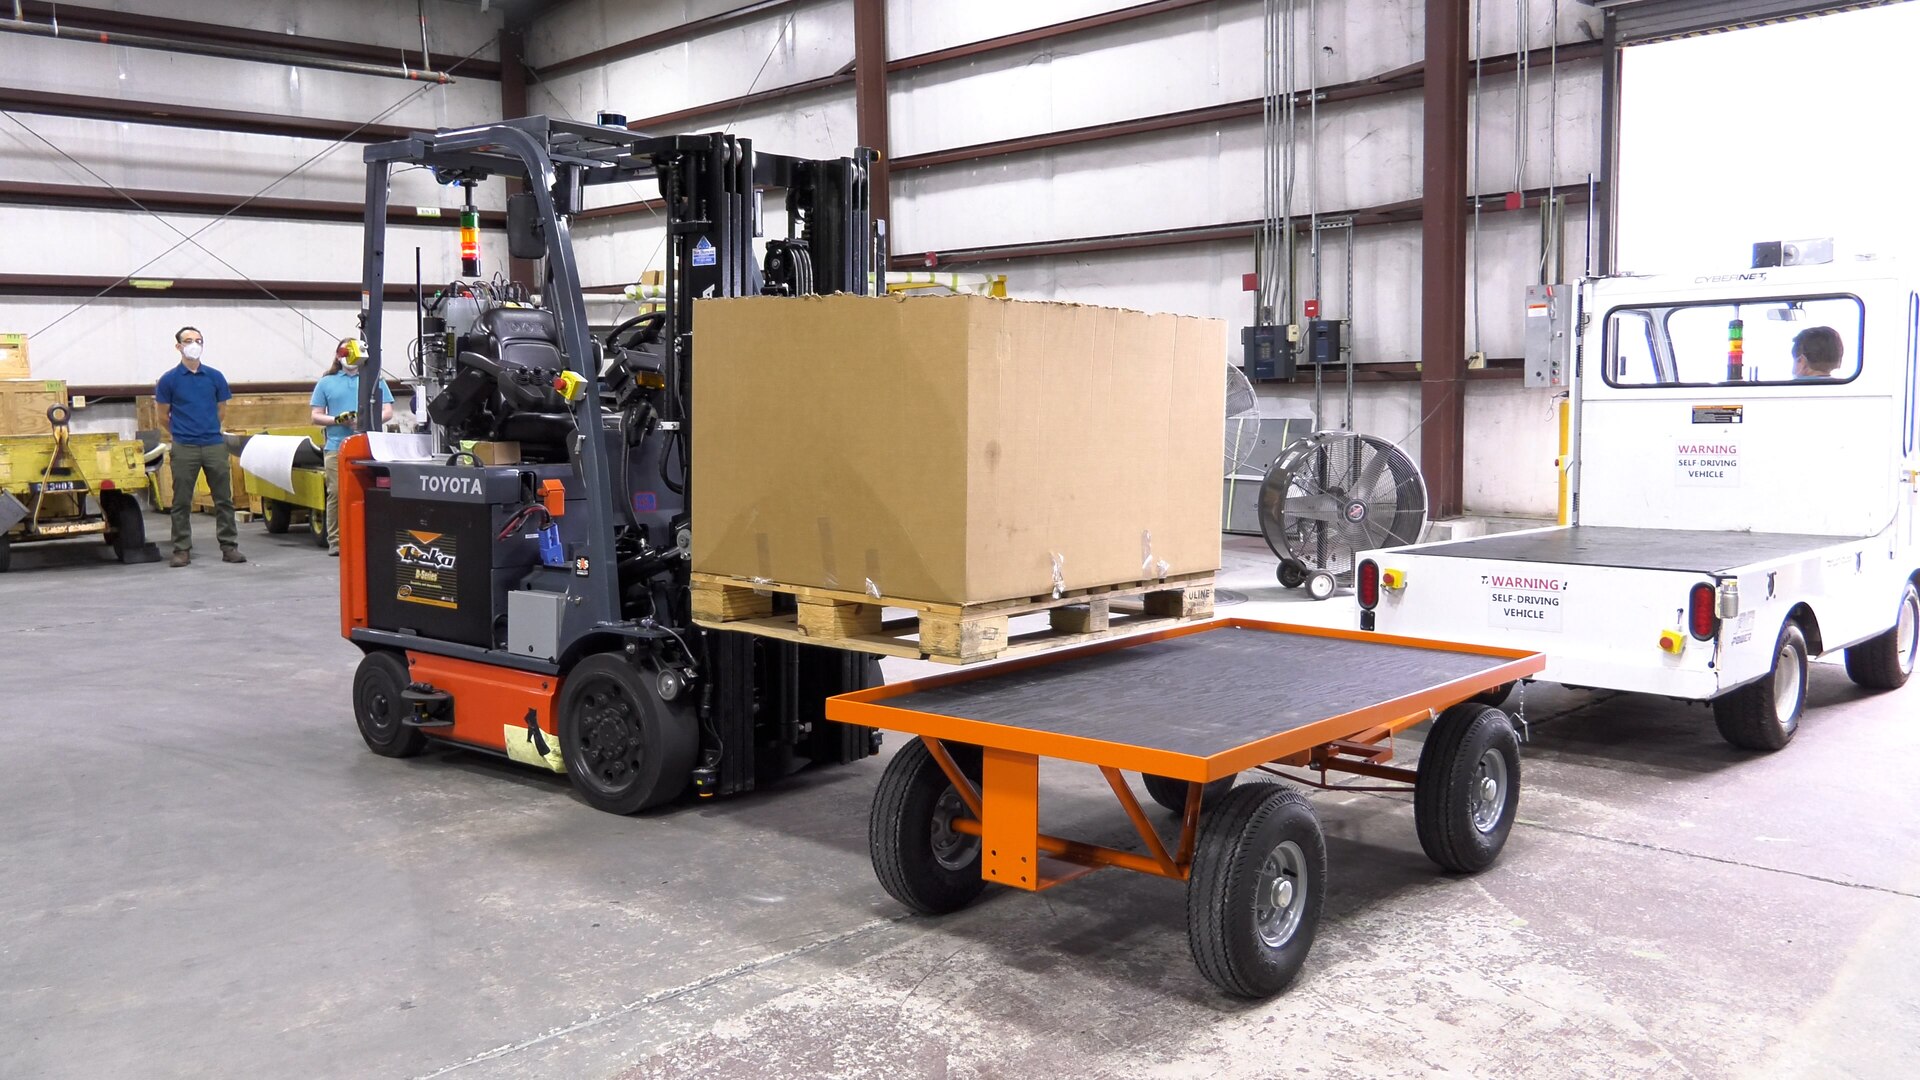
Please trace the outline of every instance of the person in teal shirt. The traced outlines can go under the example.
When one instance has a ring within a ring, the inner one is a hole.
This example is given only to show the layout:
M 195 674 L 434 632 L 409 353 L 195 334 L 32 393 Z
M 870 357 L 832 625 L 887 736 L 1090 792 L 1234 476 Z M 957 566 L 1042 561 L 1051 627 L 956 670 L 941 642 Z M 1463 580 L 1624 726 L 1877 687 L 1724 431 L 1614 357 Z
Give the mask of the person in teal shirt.
M 313 422 L 325 427 L 324 460 L 326 492 L 325 507 L 329 555 L 339 556 L 338 491 L 338 453 L 346 438 L 353 433 L 359 407 L 362 372 L 360 363 L 363 350 L 356 339 L 347 338 L 338 342 L 333 366 L 316 384 L 311 400 Z M 378 392 L 382 403 L 382 424 L 392 419 L 394 396 L 385 383 L 381 381 Z

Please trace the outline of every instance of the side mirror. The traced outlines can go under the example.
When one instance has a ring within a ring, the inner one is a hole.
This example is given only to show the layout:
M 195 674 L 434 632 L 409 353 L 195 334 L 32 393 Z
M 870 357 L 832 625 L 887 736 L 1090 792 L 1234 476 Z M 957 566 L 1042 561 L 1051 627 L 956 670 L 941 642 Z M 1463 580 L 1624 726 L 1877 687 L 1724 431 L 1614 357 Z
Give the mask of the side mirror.
M 516 259 L 538 260 L 547 257 L 547 238 L 535 195 L 529 191 L 508 196 L 506 207 L 506 229 L 510 256 Z

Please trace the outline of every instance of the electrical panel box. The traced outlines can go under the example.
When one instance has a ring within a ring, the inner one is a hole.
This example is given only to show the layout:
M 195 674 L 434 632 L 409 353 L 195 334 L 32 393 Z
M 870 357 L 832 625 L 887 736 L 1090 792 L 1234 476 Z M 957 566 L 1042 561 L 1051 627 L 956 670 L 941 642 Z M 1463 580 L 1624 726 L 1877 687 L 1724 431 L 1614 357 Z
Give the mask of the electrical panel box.
M 1246 326 L 1242 330 L 1243 358 L 1243 373 L 1252 381 L 1292 378 L 1295 372 L 1295 359 L 1292 345 L 1287 336 L 1288 327 L 1275 325 Z
M 550 661 L 558 656 L 562 619 L 568 597 L 563 593 L 531 590 L 515 590 L 507 593 L 507 634 L 508 650 L 515 655 Z
M 1323 320 L 1315 319 L 1308 324 L 1308 363 L 1322 367 L 1336 365 L 1342 362 L 1342 322 L 1338 320 Z
M 1528 387 L 1563 387 L 1568 386 L 1572 371 L 1574 333 L 1574 288 L 1567 284 L 1527 285 L 1525 298 L 1524 357 L 1524 385 Z

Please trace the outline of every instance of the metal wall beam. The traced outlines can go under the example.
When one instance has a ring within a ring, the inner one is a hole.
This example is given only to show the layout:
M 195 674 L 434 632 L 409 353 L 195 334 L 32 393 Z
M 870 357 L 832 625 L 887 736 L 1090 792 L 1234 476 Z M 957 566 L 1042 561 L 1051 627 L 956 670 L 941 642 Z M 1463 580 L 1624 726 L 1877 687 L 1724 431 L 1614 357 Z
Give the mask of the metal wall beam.
M 235 27 L 112 10 L 49 3 L 44 0 L 22 0 L 21 13 L 30 20 L 50 22 L 56 13 L 62 30 L 75 29 L 129 32 L 302 52 L 321 57 L 396 65 L 402 55 L 419 56 L 417 51 L 409 52 L 407 46 L 393 47 Z M 463 58 L 457 55 L 433 52 L 423 66 L 444 71 L 457 65 L 460 76 L 488 79 L 500 78 L 500 66 L 496 61 Z M 11 15 L 11 6 L 0 9 Z
M 890 223 L 890 152 L 887 76 L 886 0 L 854 0 L 854 65 L 857 144 L 875 151 L 878 155 L 870 174 L 870 212 L 873 220 L 880 223 Z M 891 251 L 891 234 L 888 230 L 886 251 Z
M 1608 11 L 1604 19 L 1602 68 L 1599 186 L 1601 194 L 1599 205 L 1593 208 L 1596 224 L 1597 272 L 1603 276 L 1612 274 L 1615 266 L 1617 237 L 1616 230 L 1617 211 L 1618 133 L 1619 126 L 1621 58 L 1613 12 Z
M 1252 239 L 1260 229 L 1260 221 L 1252 220 L 1207 225 L 960 249 L 896 254 L 890 259 L 890 269 L 910 270 L 1035 258 L 1140 250 L 1171 246 Z M 1323 211 L 1322 217 L 1351 216 L 1358 227 L 1416 223 L 1422 221 L 1426 201 L 1417 199 L 1352 210 Z M 1561 187 L 1551 192 L 1543 188 L 1523 192 L 1523 209 L 1536 209 L 1549 194 L 1558 194 L 1570 205 L 1585 204 L 1586 189 Z M 1504 191 L 1480 196 L 1483 214 L 1505 213 Z M 1310 227 L 1304 215 L 1295 221 L 1295 228 L 1304 234 Z M 1462 197 L 1462 216 L 1473 200 Z
M 282 114 L 270 114 L 58 93 L 0 86 L 0 109 L 36 114 L 302 138 L 370 143 L 405 137 L 413 128 Z
M 18 181 L 0 181 L 0 204 L 137 212 L 142 208 L 157 212 L 276 220 L 340 222 L 358 224 L 364 219 L 360 203 L 269 197 L 248 199 L 236 194 L 188 192 L 147 189 L 120 189 L 140 203 L 139 208 L 112 189 L 97 186 L 52 184 Z M 420 215 L 418 207 L 393 205 L 389 207 L 388 222 L 401 225 L 458 227 L 458 209 L 448 207 L 440 216 Z M 504 213 L 482 209 L 481 222 L 497 226 L 504 223 Z
M 851 63 L 846 69 L 827 76 L 658 115 L 632 120 L 627 124 L 630 130 L 662 135 L 688 126 L 687 121 L 720 114 L 736 113 L 748 107 L 819 92 L 854 83 L 855 79 Z
M 778 12 L 824 2 L 824 0 L 762 0 L 734 9 L 651 33 L 557 62 L 534 70 L 536 80 L 541 81 L 604 65 L 725 29 L 730 26 Z
M 1421 277 L 1421 468 L 1429 493 L 1429 516 L 1442 519 L 1460 515 L 1464 509 L 1464 414 L 1466 367 L 1466 189 L 1468 165 L 1469 0 L 1425 0 L 1425 104 L 1423 120 L 1423 188 Z
M 891 165 L 895 173 L 1190 127 L 1206 127 L 1261 117 L 1264 99 L 1256 98 L 1235 102 L 953 148 L 899 157 Z M 1417 90 L 1424 85 L 1424 64 L 1414 64 L 1351 82 L 1319 87 L 1320 103 L 1356 100 Z M 1560 64 L 1599 58 L 1605 52 L 1599 42 L 1580 42 L 1559 46 Z M 1482 59 L 1482 77 L 1512 72 L 1517 66 L 1517 53 Z M 1547 64 L 1551 50 L 1542 47 L 1526 54 L 1529 66 Z M 1310 103 L 1311 94 L 1303 89 L 1295 95 L 1296 104 L 1303 107 Z
M 107 297 L 166 300 L 171 299 L 219 299 L 272 301 L 262 287 L 284 301 L 359 303 L 362 286 L 359 282 L 251 281 L 244 279 L 194 279 L 168 278 L 162 275 L 142 275 L 131 280 L 170 283 L 163 287 L 139 287 L 115 277 L 99 275 L 57 275 L 0 273 L 0 297 L 91 297 L 104 291 Z M 385 288 L 386 298 L 412 300 L 412 284 L 388 284 Z
M 1156 0 L 1116 10 L 889 61 L 887 67 L 888 72 L 903 71 L 975 57 L 1089 31 L 1211 4 L 1218 0 Z

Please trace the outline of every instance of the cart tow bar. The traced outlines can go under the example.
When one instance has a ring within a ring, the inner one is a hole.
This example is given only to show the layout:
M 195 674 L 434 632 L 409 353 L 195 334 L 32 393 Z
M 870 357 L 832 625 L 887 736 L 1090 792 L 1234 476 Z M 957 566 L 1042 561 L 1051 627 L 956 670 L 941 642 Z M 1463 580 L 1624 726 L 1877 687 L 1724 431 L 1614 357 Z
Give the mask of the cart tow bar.
M 1514 718 L 1520 726 L 1520 739 L 1523 744 L 1530 743 L 1530 727 L 1526 719 L 1525 702 L 1527 680 L 1521 679 L 1517 688 L 1518 698 L 1518 708 Z

